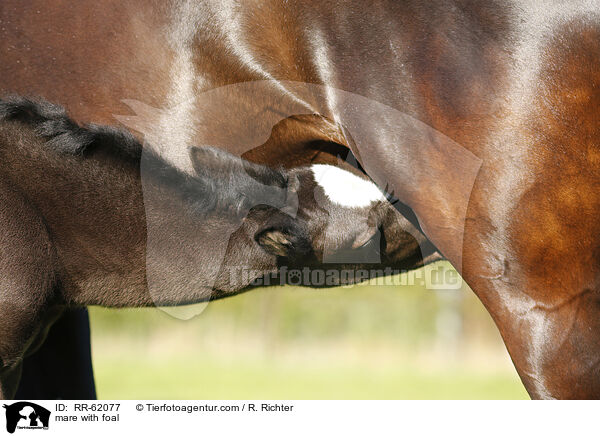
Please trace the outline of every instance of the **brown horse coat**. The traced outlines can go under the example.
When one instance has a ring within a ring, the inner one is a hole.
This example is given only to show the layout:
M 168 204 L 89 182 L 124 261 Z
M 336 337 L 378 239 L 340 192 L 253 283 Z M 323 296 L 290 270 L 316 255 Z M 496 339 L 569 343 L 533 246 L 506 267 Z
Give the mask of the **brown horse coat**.
M 5 0 L 1 12 L 2 27 L 0 76 L 4 90 L 47 96 L 67 105 L 77 119 L 111 123 L 114 114 L 128 114 L 122 100 L 128 98 L 138 117 L 121 120 L 152 138 L 159 148 L 166 141 L 150 128 L 154 125 L 174 125 L 182 134 L 180 143 L 210 140 L 227 144 L 225 136 L 236 137 L 236 126 L 226 130 L 224 122 L 248 114 L 284 113 L 263 145 L 246 153 L 251 160 L 295 165 L 301 161 L 330 159 L 328 151 L 350 146 L 373 179 L 392 186 L 397 196 L 414 210 L 429 237 L 459 270 L 494 318 L 528 392 L 535 398 L 600 398 L 599 229 L 598 208 L 600 204 L 598 161 L 600 94 L 600 5 L 597 0 L 565 2 L 515 0 L 391 1 L 360 3 L 345 1 L 270 1 L 255 3 L 180 0 L 169 3 L 137 0 L 101 2 L 82 1 L 69 8 L 60 7 L 61 2 L 33 1 L 29 13 Z M 416 122 L 399 130 L 396 115 L 382 116 L 362 127 L 363 139 L 358 145 L 344 133 L 357 119 L 345 116 L 350 106 L 336 89 L 380 103 L 431 128 L 415 131 Z M 252 98 L 251 90 L 233 106 L 206 105 L 207 93 L 224 85 L 268 80 L 269 92 L 260 92 L 263 100 Z M 289 83 L 319 84 L 323 93 L 301 93 Z M 450 152 L 454 143 L 466 154 Z M 278 119 L 265 117 L 265 127 Z M 287 118 L 290 108 L 299 115 Z

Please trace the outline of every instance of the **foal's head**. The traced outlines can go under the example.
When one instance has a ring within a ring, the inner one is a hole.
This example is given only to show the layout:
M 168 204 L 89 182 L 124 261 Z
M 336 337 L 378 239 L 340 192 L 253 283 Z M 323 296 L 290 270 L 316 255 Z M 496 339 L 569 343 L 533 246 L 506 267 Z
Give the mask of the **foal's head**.
M 270 168 L 243 160 L 218 149 L 205 147 L 191 149 L 192 162 L 198 177 L 208 177 L 219 186 L 219 192 L 228 191 L 227 198 L 237 198 L 232 209 L 243 218 L 238 229 L 229 240 L 229 247 L 223 263 L 225 267 L 216 283 L 216 296 L 224 296 L 237 291 L 239 286 L 289 283 L 314 287 L 339 285 L 365 280 L 365 276 L 350 273 L 378 270 L 390 267 L 396 271 L 413 269 L 440 258 L 435 249 L 417 229 L 402 215 L 395 210 L 375 184 L 364 177 L 331 165 L 314 165 L 287 170 Z M 302 271 L 302 279 L 281 276 L 265 281 L 262 273 L 273 274 L 273 264 L 279 272 Z M 241 268 L 249 272 L 240 283 L 230 282 L 231 272 Z M 315 269 L 321 273 L 321 280 L 313 280 Z

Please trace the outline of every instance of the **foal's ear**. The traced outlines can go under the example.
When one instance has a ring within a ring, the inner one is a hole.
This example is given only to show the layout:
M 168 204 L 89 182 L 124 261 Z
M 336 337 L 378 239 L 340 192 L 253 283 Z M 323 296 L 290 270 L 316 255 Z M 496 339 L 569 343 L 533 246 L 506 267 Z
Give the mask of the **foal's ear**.
M 280 229 L 271 229 L 263 231 L 256 235 L 256 241 L 264 250 L 270 254 L 280 257 L 287 257 L 293 252 L 293 239 L 292 235 Z
M 287 258 L 291 260 L 302 258 L 310 253 L 312 249 L 310 242 L 301 229 L 293 226 L 280 226 L 276 227 L 272 227 L 256 232 L 255 239 L 259 246 L 268 253 L 280 257 Z

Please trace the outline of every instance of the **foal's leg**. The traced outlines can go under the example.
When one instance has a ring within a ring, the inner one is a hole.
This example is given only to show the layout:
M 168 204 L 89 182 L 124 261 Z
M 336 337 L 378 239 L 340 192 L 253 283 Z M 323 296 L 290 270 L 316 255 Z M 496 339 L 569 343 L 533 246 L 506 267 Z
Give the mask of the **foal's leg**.
M 42 346 L 32 354 L 28 354 L 23 361 L 23 370 L 15 399 L 47 400 L 52 399 L 75 400 L 87 400 L 96 399 L 96 396 L 91 357 L 89 317 L 86 309 L 69 309 L 52 326 Z
M 42 221 L 21 195 L 5 183 L 0 183 L 0 399 L 10 398 L 14 395 L 20 372 L 20 364 L 26 350 L 43 329 L 43 323 L 48 321 L 49 308 L 54 301 L 54 289 L 56 289 L 55 260 L 52 246 L 45 227 Z
M 0 399 L 13 399 L 17 390 L 19 382 L 21 378 L 22 370 L 22 363 L 20 362 L 11 367 L 5 368 L 0 372 Z

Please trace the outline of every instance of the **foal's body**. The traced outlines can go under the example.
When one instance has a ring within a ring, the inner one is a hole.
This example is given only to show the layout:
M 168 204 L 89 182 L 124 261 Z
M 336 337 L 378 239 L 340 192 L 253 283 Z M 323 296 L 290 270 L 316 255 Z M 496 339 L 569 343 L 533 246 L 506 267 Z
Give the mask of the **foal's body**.
M 329 268 L 380 268 L 391 265 L 414 268 L 424 264 L 419 241 L 435 261 L 434 248 L 422 240 L 406 220 L 400 220 L 375 185 L 348 173 L 347 180 L 355 185 L 354 206 L 339 205 L 339 192 L 318 184 L 327 174 L 327 167 L 298 168 L 287 172 L 250 163 L 212 148 L 191 149 L 195 175 L 184 174 L 150 151 L 143 152 L 141 144 L 130 134 L 101 126 L 78 127 L 57 106 L 20 99 L 0 103 L 0 319 L 0 396 L 11 397 L 23 354 L 43 339 L 45 331 L 65 307 L 93 305 L 128 307 L 187 304 L 233 295 L 251 287 L 255 279 L 278 272 L 279 266 L 320 267 L 329 255 Z M 361 253 L 381 231 L 381 239 L 375 242 L 386 249 L 377 259 L 346 266 L 349 254 Z M 341 275 L 338 282 L 324 285 L 340 284 L 355 280 Z

